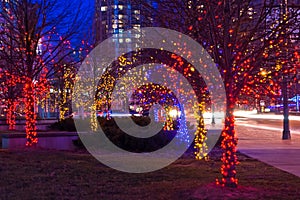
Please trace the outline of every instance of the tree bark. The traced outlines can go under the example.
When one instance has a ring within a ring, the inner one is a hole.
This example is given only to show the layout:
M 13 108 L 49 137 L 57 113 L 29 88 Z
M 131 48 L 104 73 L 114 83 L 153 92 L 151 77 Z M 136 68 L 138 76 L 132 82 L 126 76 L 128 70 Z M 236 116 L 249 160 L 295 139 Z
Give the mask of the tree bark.
M 222 137 L 223 139 L 221 145 L 223 152 L 221 160 L 222 162 L 221 171 L 222 177 L 223 175 L 221 182 L 217 181 L 217 184 L 221 184 L 222 186 L 231 187 L 237 187 L 238 181 L 236 177 L 236 166 L 238 162 L 237 160 L 236 151 L 237 140 L 234 127 L 234 111 L 235 101 L 231 96 L 230 94 L 227 94 L 227 104 L 226 111 L 225 124 L 224 128 L 222 132 Z
M 7 102 L 7 110 L 6 123 L 7 123 L 9 127 L 7 128 L 10 130 L 15 130 L 16 118 L 15 113 L 16 109 L 16 105 L 14 101 L 15 100 L 9 99 Z
M 36 114 L 34 110 L 35 102 L 34 88 L 34 84 L 32 79 L 28 78 L 26 81 L 25 88 L 24 86 L 25 102 L 25 109 L 26 127 L 25 125 L 26 133 L 26 140 L 27 138 L 26 146 L 31 146 L 35 145 L 38 141 L 37 137 L 36 124 Z

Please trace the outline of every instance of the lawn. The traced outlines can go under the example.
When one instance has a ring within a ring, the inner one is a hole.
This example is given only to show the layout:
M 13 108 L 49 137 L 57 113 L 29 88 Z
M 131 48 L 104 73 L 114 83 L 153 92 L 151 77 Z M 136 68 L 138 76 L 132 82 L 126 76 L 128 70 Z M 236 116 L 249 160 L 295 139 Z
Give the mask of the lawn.
M 2 150 L 0 152 L 0 173 L 1 177 L 0 188 L 0 199 L 123 199 L 207 199 L 295 199 L 300 197 L 300 178 L 272 167 L 256 160 L 240 154 L 238 156 L 241 162 L 238 168 L 239 187 L 236 189 L 231 189 L 215 186 L 214 181 L 216 177 L 219 177 L 220 155 L 220 150 L 214 150 L 209 161 L 198 161 L 193 159 L 191 154 L 186 154 L 170 166 L 154 172 L 142 174 L 132 174 L 120 172 L 109 168 L 103 165 L 95 159 L 88 153 L 82 150 L 78 151 L 60 151 L 36 149 L 18 150 Z

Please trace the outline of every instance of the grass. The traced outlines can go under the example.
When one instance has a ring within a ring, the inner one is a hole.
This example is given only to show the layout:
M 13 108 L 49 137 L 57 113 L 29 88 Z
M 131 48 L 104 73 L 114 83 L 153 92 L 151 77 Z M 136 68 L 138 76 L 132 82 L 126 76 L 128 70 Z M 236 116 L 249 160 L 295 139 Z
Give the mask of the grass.
M 0 199 L 126 199 L 232 199 L 294 199 L 300 196 L 300 178 L 272 167 L 256 160 L 240 154 L 238 156 L 241 163 L 238 167 L 239 188 L 235 189 L 225 188 L 215 186 L 214 182 L 215 178 L 220 176 L 219 171 L 220 163 L 219 159 L 220 151 L 214 151 L 209 161 L 198 161 L 193 159 L 191 155 L 185 155 L 171 165 L 165 168 L 154 172 L 142 174 L 132 174 L 120 172 L 109 168 L 103 165 L 86 152 L 82 151 L 73 152 L 35 149 L 19 150 L 1 150 L 0 152 Z

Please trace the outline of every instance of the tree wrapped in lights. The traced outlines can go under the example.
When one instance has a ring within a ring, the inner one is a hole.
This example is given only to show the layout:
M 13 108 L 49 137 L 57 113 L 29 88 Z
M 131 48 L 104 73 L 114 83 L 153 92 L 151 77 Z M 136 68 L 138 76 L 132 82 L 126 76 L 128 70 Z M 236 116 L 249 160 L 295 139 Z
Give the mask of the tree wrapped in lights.
M 16 109 L 23 97 L 21 92 L 22 90 L 22 86 L 24 78 L 18 74 L 17 66 L 15 64 L 17 61 L 17 59 L 15 51 L 19 49 L 13 47 L 16 43 L 15 39 L 5 36 L 7 32 L 11 33 L 11 30 L 7 26 L 7 22 L 0 14 L 0 24 L 1 22 L 0 31 L 0 78 L 1 82 L 0 87 L 1 98 L 2 98 L 6 107 L 6 121 L 8 125 L 9 130 L 15 130 Z
M 197 128 L 197 130 L 195 134 L 195 147 L 197 151 L 196 150 L 195 155 L 196 159 L 200 159 L 199 160 L 203 158 L 208 159 L 208 147 L 206 143 L 207 137 L 207 130 L 205 129 L 205 125 L 204 120 L 203 113 L 205 109 L 205 101 L 201 101 L 198 105 L 193 105 L 195 106 L 194 109 L 195 111 L 199 110 L 199 115 L 198 112 L 195 113 L 197 121 L 199 122 Z
M 75 76 L 77 72 L 80 63 L 87 55 L 92 48 L 92 46 L 86 41 L 82 39 L 78 52 L 74 51 L 69 55 L 65 54 L 71 49 L 72 49 L 70 41 L 66 40 L 63 46 L 59 47 L 63 50 L 61 50 L 63 57 L 58 57 L 57 61 L 53 67 L 53 72 L 51 78 L 51 83 L 53 88 L 53 92 L 57 94 L 54 97 L 58 105 L 53 106 L 58 106 L 59 114 L 59 119 L 60 121 L 64 120 L 66 116 L 70 117 L 74 114 L 71 108 L 72 97 L 73 89 L 75 82 Z M 77 103 L 78 105 L 82 105 L 84 101 L 84 98 Z
M 21 89 L 22 83 L 22 78 L 15 75 L 13 71 L 9 72 L 8 70 L 5 70 L 0 72 L 0 79 L 2 83 L 1 84 L 0 86 L 1 98 L 6 101 L 3 101 L 7 108 L 6 111 L 6 123 L 7 123 L 9 127 L 8 128 L 9 130 L 13 130 L 15 129 L 16 119 L 16 109 L 22 99 Z
M 159 85 L 150 85 L 143 82 L 151 79 L 151 70 L 146 70 L 149 63 L 155 63 L 155 72 L 154 77 L 159 74 L 168 86 L 169 87 L 177 89 L 177 93 L 189 99 L 191 95 L 198 94 L 197 98 L 201 101 L 202 100 L 202 96 L 207 90 L 205 83 L 193 66 L 189 64 L 182 58 L 174 53 L 162 50 L 144 49 L 128 53 L 121 56 L 109 66 L 107 67 L 98 84 L 96 96 L 96 100 L 99 110 L 103 110 L 103 108 L 110 108 L 110 100 L 116 100 L 115 95 L 113 99 L 111 97 L 114 89 L 119 92 L 118 94 L 126 102 L 127 93 L 122 91 L 129 88 L 135 89 L 132 98 L 135 100 L 133 104 L 143 107 L 137 110 L 143 111 L 148 109 L 155 104 L 156 101 L 165 108 L 165 112 L 167 112 L 165 130 L 171 130 L 178 129 L 174 126 L 174 121 L 168 120 L 168 111 L 175 113 L 174 111 L 174 107 L 170 108 L 174 103 L 166 101 L 171 96 L 166 88 L 164 89 Z M 180 72 L 188 81 L 195 91 L 185 91 L 177 87 L 178 84 L 182 84 L 179 80 L 178 73 L 176 76 L 172 71 Z M 182 124 L 183 129 L 181 133 L 179 133 L 181 141 L 185 143 L 190 140 L 186 124 Z M 178 105 L 176 111 L 177 114 L 184 111 L 183 105 Z M 203 129 L 198 129 L 196 134 L 202 134 Z M 126 76 L 126 73 L 130 74 L 133 73 L 139 76 Z M 166 67 L 168 72 L 161 70 Z M 142 67 L 135 70 L 133 69 L 138 66 Z M 117 83 L 122 83 L 115 88 Z M 137 85 L 143 85 L 139 89 Z M 134 105 L 131 109 L 135 110 Z M 185 123 L 184 118 L 181 122 Z M 178 117 L 184 117 L 184 113 L 183 115 Z M 199 140 L 199 142 L 203 142 L 203 140 Z M 139 73 L 143 71 L 145 73 Z
M 66 42 L 78 35 L 81 25 L 85 22 L 83 15 L 79 15 L 80 5 L 75 8 L 72 3 L 63 5 L 58 1 L 46 1 L 48 0 L 35 1 L 27 0 L 13 1 L 0 0 L 1 9 L 0 18 L 4 23 L 4 30 L 0 36 L 1 46 L 5 49 L 11 50 L 13 56 L 8 56 L 8 51 L 0 51 L 1 59 L 4 63 L 8 63 L 16 68 L 17 76 L 22 78 L 24 102 L 25 105 L 27 146 L 31 146 L 37 143 L 36 120 L 36 111 L 35 113 L 36 97 L 43 94 L 46 84 L 46 79 L 50 77 L 55 73 L 54 66 L 65 57 L 79 50 L 73 47 L 66 50 L 60 47 L 65 46 Z M 64 27 L 68 19 L 69 27 Z M 67 12 L 68 9 L 73 9 L 72 12 Z M 53 13 L 56 13 L 54 17 Z
M 58 69 L 59 69 L 57 73 L 55 73 L 55 77 L 52 84 L 59 91 L 56 91 L 58 95 L 55 96 L 58 102 L 59 114 L 59 120 L 64 120 L 66 115 L 70 115 L 71 111 L 70 108 L 71 102 L 71 96 L 74 83 L 75 79 L 76 68 L 74 63 L 70 62 L 62 62 L 61 64 L 60 62 Z
M 249 0 L 244 1 L 220 0 L 207 1 L 203 0 L 190 1 L 164 0 L 157 0 L 158 9 L 152 8 L 151 4 L 144 3 L 144 7 L 151 12 L 143 14 L 151 16 L 159 25 L 179 31 L 188 35 L 199 42 L 208 52 L 214 60 L 223 78 L 227 97 L 225 122 L 222 134 L 222 142 L 221 146 L 223 150 L 221 172 L 222 178 L 216 182 L 222 186 L 237 187 L 238 181 L 236 177 L 236 164 L 238 163 L 236 153 L 237 140 L 234 127 L 234 108 L 239 96 L 246 92 L 246 88 L 250 88 L 254 91 L 262 91 L 267 92 L 268 89 L 277 90 L 280 79 L 273 79 L 277 75 L 281 75 L 282 68 L 277 69 L 275 64 L 281 54 L 279 48 L 275 48 L 276 46 L 280 47 L 283 41 L 280 39 L 279 34 L 284 27 L 289 26 L 288 31 L 284 34 L 288 39 L 295 29 L 299 29 L 299 8 L 292 10 L 284 22 L 277 19 L 271 19 L 274 15 L 272 8 L 277 6 L 276 1 L 270 0 L 259 1 Z M 265 88 L 260 86 L 268 84 L 274 84 Z M 266 71 L 267 76 L 263 75 Z

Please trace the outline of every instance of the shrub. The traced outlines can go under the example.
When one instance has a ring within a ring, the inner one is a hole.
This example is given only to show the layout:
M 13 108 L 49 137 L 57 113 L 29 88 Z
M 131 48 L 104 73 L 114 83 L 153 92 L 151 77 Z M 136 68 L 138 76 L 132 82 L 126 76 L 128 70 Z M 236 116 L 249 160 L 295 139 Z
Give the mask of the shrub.
M 67 118 L 63 120 L 53 123 L 55 124 L 50 125 L 50 129 L 52 130 L 67 131 L 73 132 L 76 131 L 75 122 L 74 124 L 74 119 L 70 117 L 71 118 Z

